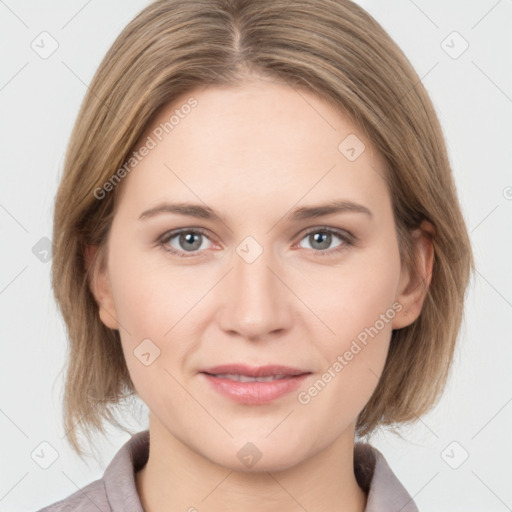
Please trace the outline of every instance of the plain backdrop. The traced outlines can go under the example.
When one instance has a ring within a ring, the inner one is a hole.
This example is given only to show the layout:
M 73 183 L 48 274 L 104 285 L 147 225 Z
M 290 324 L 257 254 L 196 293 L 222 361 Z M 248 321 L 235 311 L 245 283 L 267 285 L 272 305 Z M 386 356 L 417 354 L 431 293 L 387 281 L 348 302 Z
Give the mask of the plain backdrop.
M 379 21 L 406 53 L 433 99 L 446 136 L 458 190 L 475 252 L 477 271 L 471 285 L 452 375 L 438 407 L 410 427 L 402 429 L 402 438 L 383 431 L 371 441 L 383 454 L 422 511 L 512 511 L 512 375 L 510 369 L 512 350 L 512 246 L 511 242 L 512 196 L 512 0 L 448 1 L 405 0 L 359 2 Z M 108 439 L 97 438 L 102 460 L 78 459 L 65 440 L 61 417 L 61 400 L 66 339 L 63 323 L 56 309 L 50 286 L 51 254 L 45 251 L 52 234 L 53 201 L 62 168 L 64 153 L 78 109 L 98 64 L 121 30 L 147 2 L 140 0 L 114 1 L 54 0 L 48 2 L 0 0 L 0 168 L 1 176 L 0 217 L 2 244 L 0 272 L 1 364 L 0 429 L 1 435 L 0 511 L 32 511 L 65 497 L 101 476 L 106 466 L 129 435 L 111 428 Z M 47 37 L 45 47 L 49 52 L 54 39 L 59 47 L 48 57 L 33 49 L 40 37 Z M 144 409 L 140 418 L 126 422 L 137 432 L 148 427 Z M 36 456 L 41 451 L 55 455 L 53 463 L 45 470 Z

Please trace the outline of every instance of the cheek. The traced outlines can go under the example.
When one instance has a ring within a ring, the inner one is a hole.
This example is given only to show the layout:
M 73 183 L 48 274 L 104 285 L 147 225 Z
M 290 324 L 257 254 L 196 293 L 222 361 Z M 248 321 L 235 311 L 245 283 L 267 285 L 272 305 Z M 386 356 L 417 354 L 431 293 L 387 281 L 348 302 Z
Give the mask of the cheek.
M 293 298 L 283 304 L 288 307 L 301 309 L 300 319 L 294 327 L 310 334 L 304 336 L 311 340 L 311 353 L 317 356 L 324 367 L 314 388 L 305 389 L 305 399 L 310 401 L 313 409 L 327 407 L 335 412 L 343 404 L 342 412 L 332 415 L 339 423 L 348 417 L 355 417 L 366 403 L 377 383 L 386 358 L 392 327 L 391 321 L 396 311 L 393 306 L 400 269 L 398 249 L 395 244 L 383 244 L 377 249 L 353 255 L 347 263 L 334 267 L 308 265 L 307 272 L 295 273 L 289 269 L 286 279 L 297 294 L 307 305 L 307 310 Z M 213 316 L 215 290 L 209 298 L 204 295 L 218 282 L 218 276 L 207 272 L 201 274 L 193 266 L 174 268 L 160 259 L 155 263 L 142 253 L 129 252 L 121 247 L 111 249 L 110 271 L 118 319 L 124 328 L 120 329 L 126 362 L 139 396 L 154 410 L 165 406 L 165 401 L 189 403 L 189 398 L 180 388 L 173 376 L 179 379 L 183 373 L 188 354 L 197 350 L 201 337 L 201 321 Z M 153 389 L 165 389 L 170 393 L 154 394 Z M 206 299 L 198 309 L 193 311 L 202 298 Z
M 110 271 L 115 307 L 118 320 L 132 336 L 152 337 L 163 342 L 165 336 L 173 327 L 194 305 L 200 296 L 198 287 L 194 285 L 194 275 L 187 269 L 174 269 L 166 262 L 165 258 L 160 256 L 156 259 L 152 253 L 141 251 L 128 250 L 128 244 L 113 247 L 111 253 Z
M 391 333 L 391 324 L 388 317 L 394 318 L 397 308 L 393 309 L 400 275 L 400 259 L 397 245 L 390 242 L 364 254 L 355 252 L 341 266 L 327 270 L 321 269 L 316 270 L 314 275 L 309 275 L 307 282 L 297 282 L 296 287 L 305 298 L 312 311 L 319 317 L 328 328 L 325 350 L 342 348 L 362 332 L 376 324 L 380 331 Z M 383 326 L 381 320 L 381 315 L 385 315 Z
M 116 269 L 115 294 L 116 312 L 121 325 L 125 327 L 120 329 L 121 340 L 126 364 L 137 393 L 144 403 L 153 411 L 164 411 L 172 404 L 173 408 L 186 407 L 191 398 L 183 391 L 177 381 L 181 381 L 181 367 L 187 356 L 188 351 L 193 350 L 194 342 L 193 329 L 186 320 L 187 313 L 191 308 L 190 301 L 181 294 L 188 291 L 181 289 L 181 283 L 165 278 L 165 274 L 148 268 L 143 272 L 126 271 L 135 267 L 128 265 L 124 269 L 122 264 Z M 180 343 L 174 343 L 178 338 Z M 189 331 L 184 330 L 188 326 Z
M 181 381 L 188 355 L 196 350 L 201 338 L 199 331 L 201 325 L 197 320 L 197 305 L 205 294 L 215 283 L 214 278 L 208 285 L 208 275 L 199 277 L 197 270 L 192 267 L 173 267 L 162 255 L 157 258 L 142 251 L 127 251 L 127 245 L 111 246 L 110 274 L 117 318 L 121 326 L 120 334 L 127 367 L 138 394 L 149 407 L 158 410 L 167 400 L 176 405 L 182 400 L 184 406 L 191 400 L 173 377 Z M 161 393 L 154 392 L 162 389 Z
M 314 337 L 324 366 L 318 380 L 299 397 L 299 402 L 317 409 L 326 408 L 333 411 L 333 422 L 340 422 L 349 417 L 355 417 L 368 401 L 377 384 L 386 360 L 392 331 L 392 322 L 402 306 L 394 300 L 400 273 L 400 262 L 397 245 L 390 244 L 366 256 L 356 263 L 331 273 L 328 279 L 324 278 L 316 279 L 317 288 L 309 288 L 308 295 L 317 314 L 330 329 L 322 329 L 323 335 Z

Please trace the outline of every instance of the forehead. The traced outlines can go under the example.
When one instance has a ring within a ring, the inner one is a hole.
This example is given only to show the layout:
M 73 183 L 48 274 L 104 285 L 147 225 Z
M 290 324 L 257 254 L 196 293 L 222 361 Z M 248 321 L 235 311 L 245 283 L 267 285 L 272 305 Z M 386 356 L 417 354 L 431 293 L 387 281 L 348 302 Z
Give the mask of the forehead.
M 387 193 L 383 177 L 385 172 L 383 161 L 357 127 L 332 106 L 309 91 L 270 81 L 256 80 L 236 86 L 198 88 L 183 95 L 163 108 L 135 147 L 152 146 L 123 182 L 123 200 L 140 209 L 167 200 L 199 200 L 212 205 L 245 209 L 280 204 L 287 208 L 301 201 L 342 198 L 347 195 L 353 200 L 374 202 Z

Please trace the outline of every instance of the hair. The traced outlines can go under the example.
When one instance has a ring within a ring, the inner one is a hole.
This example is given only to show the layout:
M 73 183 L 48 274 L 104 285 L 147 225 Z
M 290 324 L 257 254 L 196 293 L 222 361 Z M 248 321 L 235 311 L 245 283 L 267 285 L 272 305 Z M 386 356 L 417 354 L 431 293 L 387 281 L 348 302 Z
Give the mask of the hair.
M 115 187 L 99 201 L 94 193 L 120 169 L 161 109 L 176 98 L 201 86 L 239 86 L 252 77 L 265 77 L 311 92 L 334 106 L 358 127 L 384 159 L 402 265 L 415 269 L 411 233 L 427 220 L 434 228 L 431 238 L 435 254 L 431 279 L 421 313 L 411 325 L 393 331 L 383 372 L 369 401 L 357 417 L 356 435 L 369 435 L 378 427 L 410 423 L 435 406 L 447 381 L 462 320 L 465 295 L 474 265 L 469 237 L 458 199 L 442 131 L 429 95 L 405 55 L 373 17 L 350 0 L 159 0 L 147 6 L 125 27 L 106 54 L 94 76 L 82 104 L 68 146 L 54 210 L 52 282 L 55 297 L 66 324 L 69 344 L 63 402 L 64 425 L 67 439 L 78 454 L 83 454 L 76 432 L 83 432 L 90 440 L 92 431 L 104 432 L 104 421 L 120 426 L 113 413 L 122 400 L 137 395 L 124 359 L 119 332 L 106 327 L 99 318 L 98 307 L 89 285 L 92 274 L 105 265 L 106 244 L 121 187 Z M 88 267 L 84 251 L 89 244 L 100 247 Z

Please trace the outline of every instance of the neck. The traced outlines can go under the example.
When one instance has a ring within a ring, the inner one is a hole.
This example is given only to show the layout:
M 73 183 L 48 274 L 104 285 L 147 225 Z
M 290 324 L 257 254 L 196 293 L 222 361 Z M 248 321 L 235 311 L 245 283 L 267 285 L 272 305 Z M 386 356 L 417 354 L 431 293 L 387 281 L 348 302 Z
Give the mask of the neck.
M 345 433 L 326 449 L 290 468 L 278 471 L 240 471 L 218 465 L 194 451 L 175 437 L 161 424 L 150 415 L 150 447 L 148 462 L 136 475 L 136 486 L 145 512 L 209 511 L 236 512 L 242 509 L 246 512 L 277 511 L 292 511 L 363 512 L 366 505 L 366 495 L 357 484 L 353 467 L 354 439 L 353 428 Z

